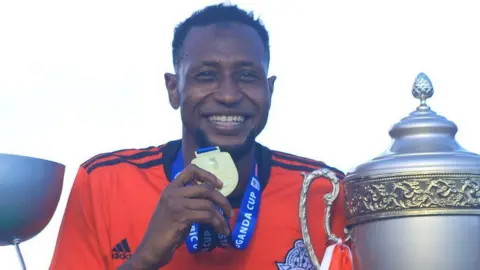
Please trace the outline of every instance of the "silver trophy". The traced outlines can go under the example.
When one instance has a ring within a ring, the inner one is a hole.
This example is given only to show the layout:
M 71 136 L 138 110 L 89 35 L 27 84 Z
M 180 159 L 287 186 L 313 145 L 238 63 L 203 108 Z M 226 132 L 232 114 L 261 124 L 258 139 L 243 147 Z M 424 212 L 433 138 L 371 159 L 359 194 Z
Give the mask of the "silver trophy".
M 461 147 L 455 138 L 458 129 L 456 124 L 433 112 L 425 101 L 435 93 L 428 77 L 422 73 L 416 77 L 412 92 L 413 96 L 421 101 L 417 109 L 392 127 L 389 133 L 393 140 L 390 148 L 380 156 L 355 168 L 343 179 L 347 222 L 346 239 L 350 243 L 355 270 L 469 270 L 480 269 L 480 156 L 470 152 Z M 306 203 L 308 190 L 312 181 L 320 177 L 327 178 L 333 186 L 333 191 L 325 196 L 326 205 L 325 214 L 325 229 L 330 241 L 335 242 L 339 239 L 330 232 L 330 210 L 339 193 L 340 180 L 327 169 L 321 169 L 304 176 L 299 208 L 302 233 L 310 258 L 317 269 L 321 267 L 311 245 L 307 226 Z
M 0 154 L 0 246 L 14 245 L 23 269 L 27 269 L 18 244 L 34 237 L 44 229 L 50 221 L 57 207 L 60 197 L 62 189 L 64 176 L 65 166 L 58 163 L 41 159 L 23 156 L 4 154 Z

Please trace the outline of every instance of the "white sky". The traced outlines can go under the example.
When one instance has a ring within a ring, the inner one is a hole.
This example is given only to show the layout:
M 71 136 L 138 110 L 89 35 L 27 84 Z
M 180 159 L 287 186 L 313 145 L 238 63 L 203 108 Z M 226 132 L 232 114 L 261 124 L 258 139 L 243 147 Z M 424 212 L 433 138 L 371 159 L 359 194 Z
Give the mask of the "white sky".
M 478 117 L 480 113 L 478 102 L 480 87 L 480 24 L 479 7 L 476 1 L 442 1 L 436 0 L 372 1 L 258 1 L 233 1 L 261 16 L 270 32 L 272 57 L 271 73 L 278 76 L 269 123 L 259 139 L 269 147 L 321 160 L 345 171 L 382 153 L 391 143 L 387 132 L 391 126 L 416 108 L 418 103 L 410 93 L 415 76 L 423 71 L 432 79 L 436 92 L 429 103 L 435 111 L 454 121 L 459 127 L 458 139 L 462 146 L 474 152 L 480 153 Z M 28 269 L 48 269 L 66 201 L 79 164 L 97 153 L 127 148 L 157 145 L 179 137 L 181 129 L 179 114 L 170 108 L 163 82 L 163 73 L 172 70 L 170 48 L 174 26 L 197 9 L 218 1 L 119 1 L 59 1 L 48 0 L 40 1 L 2 0 L 0 7 L 0 152 L 26 155 L 54 160 L 67 165 L 62 196 L 55 214 L 47 228 L 34 238 L 21 245 Z M 21 269 L 13 247 L 0 247 L 0 269 Z M 321 128 L 322 132 L 313 132 L 313 127 Z

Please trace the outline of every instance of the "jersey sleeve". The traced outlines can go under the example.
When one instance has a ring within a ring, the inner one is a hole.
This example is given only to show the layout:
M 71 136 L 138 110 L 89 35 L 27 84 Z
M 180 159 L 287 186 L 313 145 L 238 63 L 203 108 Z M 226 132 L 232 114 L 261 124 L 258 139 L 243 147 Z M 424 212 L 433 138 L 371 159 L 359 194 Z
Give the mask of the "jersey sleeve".
M 49 270 L 59 270 L 70 269 L 68 270 L 85 269 L 93 270 L 98 269 L 106 269 L 105 261 L 101 252 L 97 236 L 93 211 L 93 207 L 91 189 L 89 177 L 84 169 L 80 168 L 77 173 L 68 200 L 59 232 L 53 257 Z

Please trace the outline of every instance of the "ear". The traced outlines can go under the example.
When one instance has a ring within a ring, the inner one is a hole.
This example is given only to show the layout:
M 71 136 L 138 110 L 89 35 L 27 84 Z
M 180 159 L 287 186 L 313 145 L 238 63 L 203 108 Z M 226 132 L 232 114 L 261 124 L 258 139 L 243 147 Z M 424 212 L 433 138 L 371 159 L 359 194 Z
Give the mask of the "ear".
M 169 101 L 171 105 L 175 110 L 179 108 L 180 104 L 180 98 L 178 90 L 177 76 L 174 74 L 169 73 L 165 73 L 164 75 L 165 83 L 168 93 L 169 99 Z
M 274 85 L 277 78 L 276 76 L 270 76 L 272 77 L 268 78 L 268 86 L 270 91 L 270 95 L 273 95 L 274 89 Z

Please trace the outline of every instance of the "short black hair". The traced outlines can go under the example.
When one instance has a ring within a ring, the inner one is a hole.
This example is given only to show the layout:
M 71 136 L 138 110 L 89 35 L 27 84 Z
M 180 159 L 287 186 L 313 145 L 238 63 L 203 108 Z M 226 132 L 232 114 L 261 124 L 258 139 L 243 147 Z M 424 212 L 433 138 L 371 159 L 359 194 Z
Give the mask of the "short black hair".
M 174 36 L 172 44 L 172 53 L 173 63 L 176 68 L 181 59 L 183 52 L 182 52 L 185 39 L 191 29 L 196 26 L 205 26 L 213 24 L 230 23 L 240 23 L 252 27 L 259 35 L 264 45 L 267 61 L 269 61 L 270 57 L 269 34 L 261 20 L 259 18 L 255 18 L 253 12 L 247 12 L 236 5 L 226 4 L 221 3 L 216 5 L 211 5 L 195 12 L 188 18 L 177 26 L 174 31 Z

